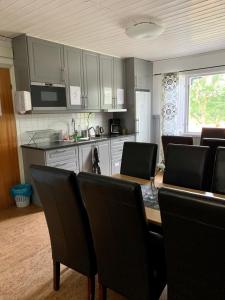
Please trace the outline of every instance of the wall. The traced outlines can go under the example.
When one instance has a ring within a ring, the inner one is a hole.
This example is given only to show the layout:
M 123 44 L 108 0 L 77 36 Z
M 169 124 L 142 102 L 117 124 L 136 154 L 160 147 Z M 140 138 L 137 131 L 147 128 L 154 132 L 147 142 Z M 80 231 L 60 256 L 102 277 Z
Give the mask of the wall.
M 153 74 L 167 73 L 171 72 L 186 71 L 194 69 L 207 68 L 219 66 L 221 66 L 221 65 L 225 66 L 225 50 L 217 50 L 219 51 L 214 51 L 200 54 L 196 55 L 192 55 L 183 57 L 169 59 L 157 61 L 156 60 L 153 64 Z

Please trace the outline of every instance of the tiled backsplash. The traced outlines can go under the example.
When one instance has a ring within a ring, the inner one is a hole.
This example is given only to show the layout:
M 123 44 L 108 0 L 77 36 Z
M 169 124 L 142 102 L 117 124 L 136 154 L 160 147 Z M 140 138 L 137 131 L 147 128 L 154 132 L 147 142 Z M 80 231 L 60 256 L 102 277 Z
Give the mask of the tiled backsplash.
M 87 126 L 91 127 L 91 126 L 95 127 L 98 125 L 103 127 L 107 135 L 108 131 L 108 119 L 113 117 L 111 113 L 92 113 L 89 115 L 89 113 L 73 113 L 70 114 L 43 114 L 21 115 L 16 115 L 18 135 L 18 141 L 19 145 L 29 143 L 29 135 L 25 133 L 28 131 L 42 130 L 47 129 L 62 130 L 64 134 L 72 134 L 73 130 L 72 125 L 72 118 L 74 118 L 76 123 L 76 130 L 80 124 L 80 129 L 87 129 Z M 89 117 L 89 124 L 88 123 L 88 115 Z

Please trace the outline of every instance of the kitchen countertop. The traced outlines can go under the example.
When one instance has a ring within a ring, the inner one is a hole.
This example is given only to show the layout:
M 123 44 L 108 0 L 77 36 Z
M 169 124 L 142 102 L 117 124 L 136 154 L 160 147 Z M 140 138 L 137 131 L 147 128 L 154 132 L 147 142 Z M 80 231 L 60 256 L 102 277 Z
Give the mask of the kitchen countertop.
M 128 136 L 134 135 L 134 133 L 132 134 L 123 135 L 111 136 L 105 136 L 92 138 L 89 140 L 84 140 L 76 142 L 74 141 L 62 141 L 46 142 L 38 143 L 26 144 L 20 146 L 23 148 L 27 148 L 39 150 L 51 150 L 68 147 L 75 146 L 92 143 L 99 142 L 112 139 L 118 138 L 122 138 Z

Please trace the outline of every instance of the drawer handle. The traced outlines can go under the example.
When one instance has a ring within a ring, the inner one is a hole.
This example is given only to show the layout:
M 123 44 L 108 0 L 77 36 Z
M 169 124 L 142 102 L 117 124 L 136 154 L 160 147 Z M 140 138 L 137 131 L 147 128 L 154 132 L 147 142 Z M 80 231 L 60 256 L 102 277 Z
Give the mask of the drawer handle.
M 59 164 L 57 164 L 53 167 L 61 167 L 67 165 L 67 163 L 63 163 Z
M 65 150 L 56 150 L 56 151 L 51 154 L 54 154 L 63 153 L 67 151 Z

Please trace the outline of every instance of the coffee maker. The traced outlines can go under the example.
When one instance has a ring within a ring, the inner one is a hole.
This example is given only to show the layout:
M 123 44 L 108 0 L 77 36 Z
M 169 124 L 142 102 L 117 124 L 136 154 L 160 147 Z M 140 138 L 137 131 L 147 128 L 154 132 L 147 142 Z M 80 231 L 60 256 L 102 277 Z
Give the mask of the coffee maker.
M 121 128 L 120 119 L 109 119 L 109 133 L 111 136 L 120 135 L 121 133 Z

